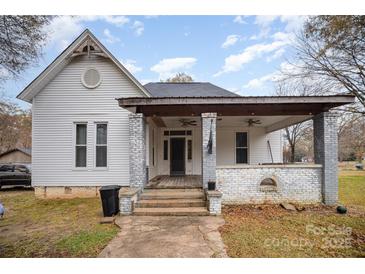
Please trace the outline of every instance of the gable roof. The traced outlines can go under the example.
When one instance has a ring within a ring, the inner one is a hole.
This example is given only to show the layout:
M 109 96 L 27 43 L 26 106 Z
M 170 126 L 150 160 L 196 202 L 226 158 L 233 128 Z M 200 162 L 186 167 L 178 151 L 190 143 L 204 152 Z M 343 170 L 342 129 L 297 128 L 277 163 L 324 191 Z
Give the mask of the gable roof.
M 13 148 L 15 149 L 11 149 L 0 154 L 0 158 L 1 157 L 10 153 L 14 152 L 19 151 L 29 156 L 31 156 L 31 148 Z
M 228 97 L 238 97 L 239 95 L 212 84 L 208 82 L 198 82 L 176 83 L 157 82 L 153 83 L 149 83 L 144 86 L 148 91 L 152 97 L 223 97 L 221 96 Z
M 104 56 L 108 58 L 130 79 L 141 91 L 145 96 L 150 97 L 149 93 L 137 79 L 117 60 L 91 32 L 89 29 L 86 29 L 49 65 L 19 94 L 18 93 L 17 98 L 25 101 L 31 103 L 33 98 L 69 63 L 70 63 L 72 59 L 72 55 L 75 50 L 88 40 L 90 40 L 98 46 L 102 51 Z

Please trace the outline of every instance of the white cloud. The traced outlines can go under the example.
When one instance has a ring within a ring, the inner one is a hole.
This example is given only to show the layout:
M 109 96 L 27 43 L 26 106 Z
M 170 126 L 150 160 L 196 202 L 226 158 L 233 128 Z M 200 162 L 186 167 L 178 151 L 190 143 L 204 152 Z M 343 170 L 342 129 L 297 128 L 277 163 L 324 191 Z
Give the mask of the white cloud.
M 244 21 L 243 16 L 236 16 L 233 21 L 235 23 L 242 24 L 246 24 L 248 23 Z
M 81 33 L 84 28 L 79 19 L 75 17 L 69 16 L 61 16 L 59 17 L 55 17 L 50 24 L 45 27 L 45 31 L 49 34 L 48 43 L 52 46 L 57 45 L 60 49 L 64 49 L 71 41 L 71 39 L 74 39 L 77 35 Z
M 292 16 L 284 15 L 280 17 L 281 22 L 286 23 L 285 31 L 290 32 L 296 32 L 300 30 L 302 28 L 305 21 L 308 17 L 306 16 Z
M 221 47 L 223 48 L 227 48 L 237 43 L 238 40 L 239 42 L 240 36 L 238 35 L 228 35 L 226 38 L 225 42 L 223 43 Z
M 274 72 L 263 76 L 259 78 L 255 78 L 249 81 L 248 83 L 243 86 L 243 88 L 248 89 L 263 89 L 266 85 L 268 82 L 272 82 L 276 80 L 278 77 L 278 73 L 276 72 Z
M 140 82 L 143 86 L 144 85 L 151 82 L 158 82 L 161 80 L 159 79 L 141 79 Z
M 279 18 L 279 16 L 267 15 L 259 15 L 255 17 L 255 22 L 253 22 L 261 27 L 269 27 L 275 20 Z
M 105 20 L 105 21 L 118 27 L 122 27 L 130 21 L 128 17 L 124 16 L 101 16 L 100 18 Z
M 288 63 L 289 62 L 282 62 L 279 69 L 278 70 L 258 78 L 251 79 L 247 84 L 243 85 L 244 90 L 245 89 L 256 90 L 265 91 L 269 90 L 273 88 L 270 84 L 274 84 L 273 83 L 282 79 L 286 73 L 293 72 L 298 72 L 301 70 L 296 65 Z
M 274 60 L 279 58 L 284 55 L 285 51 L 285 48 L 282 48 L 274 52 L 274 54 L 267 57 L 266 60 L 268 62 L 270 62 Z
M 103 32 L 106 38 L 106 40 L 105 38 L 106 42 L 111 43 L 111 44 L 117 42 L 121 41 L 120 40 L 119 38 L 111 34 L 110 30 L 108 29 L 104 29 L 104 31 Z
M 45 27 L 45 31 L 49 33 L 49 37 L 48 41 L 50 46 L 55 46 L 55 45 L 61 49 L 63 49 L 71 43 L 73 39 L 82 32 L 85 28 L 85 23 L 88 22 L 98 21 L 98 20 L 107 22 L 107 23 L 119 28 L 122 27 L 129 22 L 129 18 L 125 16 L 59 16 L 54 18 L 50 24 Z
M 123 65 L 123 66 L 127 68 L 127 70 L 133 74 L 137 73 L 138 72 L 142 71 L 142 67 L 140 67 L 136 65 L 136 61 L 131 59 L 126 59 L 128 60 L 121 60 L 121 62 Z
M 255 19 L 254 24 L 258 25 L 260 29 L 259 33 L 251 36 L 249 40 L 257 40 L 261 39 L 266 38 L 268 37 L 271 31 L 271 27 L 273 23 L 277 20 L 281 20 L 279 21 L 286 25 L 285 26 L 284 28 L 285 32 L 290 33 L 294 33 L 298 31 L 302 28 L 304 22 L 307 18 L 307 16 L 286 16 L 288 15 L 280 16 L 275 16 L 259 15 L 261 16 L 256 16 Z
M 132 26 L 132 30 L 133 28 L 136 36 L 141 36 L 143 34 L 144 28 L 144 23 L 140 21 L 136 20 L 136 22 L 135 20 Z
M 255 44 L 246 48 L 239 54 L 231 55 L 225 58 L 225 63 L 221 70 L 214 75 L 215 77 L 225 73 L 238 71 L 242 69 L 243 65 L 249 63 L 255 59 L 261 57 L 266 54 L 273 53 L 271 52 L 276 52 L 290 43 L 286 36 L 284 37 L 277 37 L 277 39 L 274 38 L 274 41 L 270 43 L 261 43 Z
M 178 72 L 183 72 L 189 69 L 196 64 L 197 60 L 196 58 L 190 57 L 178 57 L 180 58 L 175 58 L 163 59 L 158 63 L 155 65 L 151 67 L 151 71 L 158 73 L 160 79 L 164 79 L 168 78 L 172 76 Z

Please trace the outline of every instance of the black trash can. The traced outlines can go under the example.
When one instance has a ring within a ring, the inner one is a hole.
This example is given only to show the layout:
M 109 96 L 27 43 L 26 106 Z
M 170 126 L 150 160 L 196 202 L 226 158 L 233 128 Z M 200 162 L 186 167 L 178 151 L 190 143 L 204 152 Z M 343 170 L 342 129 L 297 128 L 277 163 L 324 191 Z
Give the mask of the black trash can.
M 107 186 L 104 186 L 100 188 L 100 195 L 102 203 L 104 217 L 110 217 L 117 214 L 119 211 L 119 191 L 121 187 L 116 185 L 111 185 Z
M 216 188 L 216 183 L 212 181 L 209 181 L 208 184 L 208 190 L 210 191 L 214 191 Z

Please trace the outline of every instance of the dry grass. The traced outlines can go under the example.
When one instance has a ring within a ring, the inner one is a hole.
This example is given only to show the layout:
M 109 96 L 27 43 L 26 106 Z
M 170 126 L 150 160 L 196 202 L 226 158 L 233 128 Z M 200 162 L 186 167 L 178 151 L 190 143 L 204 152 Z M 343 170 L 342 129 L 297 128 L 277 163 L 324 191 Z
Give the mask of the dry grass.
M 7 211 L 3 220 L 0 220 L 0 257 L 95 257 L 116 234 L 118 230 L 116 226 L 110 224 L 102 225 L 98 223 L 101 216 L 101 211 L 100 200 L 97 198 L 64 200 L 60 199 L 56 200 L 42 200 L 34 198 L 34 192 L 30 190 L 4 190 L 0 192 L 0 200 L 5 206 Z
M 227 247 L 228 255 L 232 257 L 365 257 L 365 172 L 351 172 L 341 173 L 339 186 L 340 202 L 348 207 L 349 213 L 345 215 L 337 214 L 334 207 L 312 206 L 301 212 L 288 212 L 278 206 L 267 205 L 263 206 L 232 206 L 224 208 L 223 213 L 226 223 L 221 229 L 222 237 Z M 317 233 L 321 229 L 321 234 L 314 233 L 314 228 Z

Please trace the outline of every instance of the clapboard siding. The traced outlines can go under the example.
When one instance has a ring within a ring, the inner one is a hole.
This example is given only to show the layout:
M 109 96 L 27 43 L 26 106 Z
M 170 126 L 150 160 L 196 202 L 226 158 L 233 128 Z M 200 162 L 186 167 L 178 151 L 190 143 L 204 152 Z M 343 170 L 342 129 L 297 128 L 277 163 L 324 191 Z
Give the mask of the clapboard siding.
M 143 96 L 140 90 L 108 59 L 100 57 L 85 57 L 76 58 L 68 65 L 51 81 L 45 87 L 33 100 L 33 133 L 32 182 L 33 186 L 96 186 L 114 184 L 127 186 L 129 182 L 129 146 L 128 111 L 120 108 L 115 98 L 133 96 Z M 108 169 L 103 169 L 94 168 L 95 122 L 108 122 Z M 87 139 L 88 144 L 87 151 L 87 169 L 75 169 L 74 164 L 74 122 L 88 122 Z M 96 89 L 86 89 L 81 82 L 81 76 L 85 69 L 92 67 L 97 68 L 102 77 L 102 83 Z
M 278 131 L 266 134 L 264 128 L 256 127 L 245 128 L 227 127 L 221 128 L 217 127 L 217 166 L 236 165 L 235 160 L 235 132 L 248 132 L 248 143 L 249 147 L 248 150 L 249 164 L 269 163 L 271 162 L 271 158 L 267 142 L 269 139 L 275 163 L 282 162 L 282 148 L 281 131 Z

